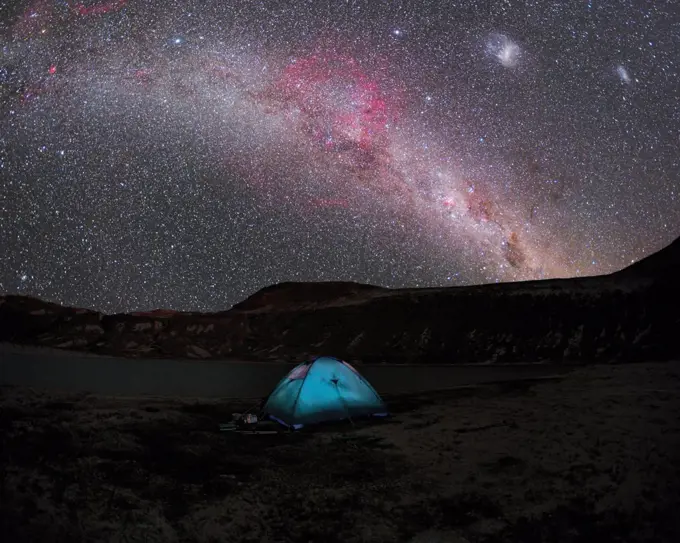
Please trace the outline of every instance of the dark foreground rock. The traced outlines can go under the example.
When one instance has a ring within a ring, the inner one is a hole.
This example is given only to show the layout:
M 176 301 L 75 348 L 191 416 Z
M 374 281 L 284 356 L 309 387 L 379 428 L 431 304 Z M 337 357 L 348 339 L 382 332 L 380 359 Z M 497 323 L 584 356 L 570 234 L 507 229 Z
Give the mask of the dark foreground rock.
M 478 543 L 635 542 L 674 543 L 680 540 L 680 397 L 680 365 L 673 363 L 596 366 L 579 369 L 561 380 L 492 385 L 420 396 L 386 398 L 394 417 L 377 423 L 340 424 L 294 434 L 250 435 L 218 432 L 218 425 L 250 405 L 198 400 L 118 399 L 81 395 L 53 395 L 25 389 L 0 389 L 0 531 L 7 541 L 34 541 L 257 542 L 461 542 Z
M 93 311 L 65 308 L 25 297 L 7 296 L 0 302 L 0 341 L 64 348 L 114 355 L 177 358 L 221 358 L 294 360 L 326 354 L 364 363 L 463 363 L 561 361 L 570 362 L 658 360 L 680 358 L 680 343 L 676 338 L 680 323 L 680 239 L 667 248 L 615 274 L 597 277 L 448 288 L 394 290 L 350 283 L 288 283 L 266 288 L 226 312 L 207 314 L 161 311 L 107 316 Z

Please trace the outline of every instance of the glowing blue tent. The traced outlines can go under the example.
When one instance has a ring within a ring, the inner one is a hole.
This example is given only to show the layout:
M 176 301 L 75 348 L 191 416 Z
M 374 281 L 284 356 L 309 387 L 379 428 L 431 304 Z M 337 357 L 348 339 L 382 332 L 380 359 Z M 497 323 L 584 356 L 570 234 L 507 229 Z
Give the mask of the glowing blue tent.
M 367 416 L 386 416 L 387 412 L 384 402 L 373 388 L 350 364 L 331 357 L 322 357 L 315 360 L 298 365 L 279 383 L 267 399 L 263 409 L 265 415 L 286 426 L 297 429 L 307 424 L 341 420 Z

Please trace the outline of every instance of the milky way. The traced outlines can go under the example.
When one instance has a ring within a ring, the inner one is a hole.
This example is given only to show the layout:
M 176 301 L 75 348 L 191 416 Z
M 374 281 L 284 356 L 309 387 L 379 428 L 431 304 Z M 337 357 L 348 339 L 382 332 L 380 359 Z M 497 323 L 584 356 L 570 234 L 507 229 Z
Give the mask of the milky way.
M 680 14 L 673 2 L 550 2 L 224 1 L 177 2 L 33 0 L 16 5 L 0 2 L 0 290 L 113 312 L 154 307 L 194 310 L 223 310 L 260 288 L 285 280 L 349 280 L 394 287 L 423 287 L 611 273 L 663 246 L 680 234 L 680 103 L 679 99 Z

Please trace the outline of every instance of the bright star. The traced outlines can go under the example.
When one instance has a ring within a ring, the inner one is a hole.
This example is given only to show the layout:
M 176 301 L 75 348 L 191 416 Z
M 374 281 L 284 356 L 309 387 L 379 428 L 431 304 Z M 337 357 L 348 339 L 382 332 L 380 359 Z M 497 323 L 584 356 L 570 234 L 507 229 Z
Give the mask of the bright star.
M 406 38 L 406 32 L 403 30 L 398 28 L 394 28 L 391 33 L 393 37 L 397 40 L 402 40 Z

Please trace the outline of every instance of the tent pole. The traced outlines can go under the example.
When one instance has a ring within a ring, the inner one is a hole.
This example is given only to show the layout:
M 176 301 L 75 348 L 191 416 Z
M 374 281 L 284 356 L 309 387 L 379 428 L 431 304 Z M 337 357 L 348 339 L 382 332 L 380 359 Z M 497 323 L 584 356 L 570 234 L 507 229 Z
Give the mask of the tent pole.
M 337 381 L 334 381 L 333 383 L 336 389 L 337 394 L 345 409 L 349 420 L 353 427 L 355 426 L 346 403 L 344 399 L 340 393 L 337 385 Z

